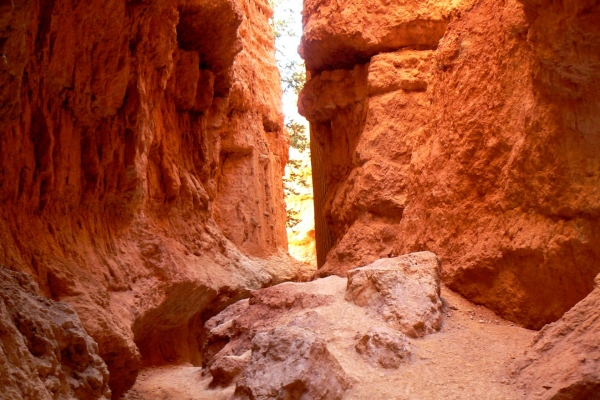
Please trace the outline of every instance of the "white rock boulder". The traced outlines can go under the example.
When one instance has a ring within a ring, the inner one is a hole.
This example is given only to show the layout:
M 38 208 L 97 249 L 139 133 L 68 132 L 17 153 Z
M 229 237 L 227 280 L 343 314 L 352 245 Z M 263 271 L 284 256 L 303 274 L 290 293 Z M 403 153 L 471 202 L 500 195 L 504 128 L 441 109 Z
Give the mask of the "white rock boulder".
M 420 337 L 438 331 L 442 324 L 442 304 L 440 296 L 441 264 L 436 255 L 430 252 L 419 252 L 393 258 L 381 259 L 369 265 L 348 271 L 348 280 L 345 299 L 357 305 L 368 308 L 373 312 L 379 315 L 393 327 L 413 338 Z

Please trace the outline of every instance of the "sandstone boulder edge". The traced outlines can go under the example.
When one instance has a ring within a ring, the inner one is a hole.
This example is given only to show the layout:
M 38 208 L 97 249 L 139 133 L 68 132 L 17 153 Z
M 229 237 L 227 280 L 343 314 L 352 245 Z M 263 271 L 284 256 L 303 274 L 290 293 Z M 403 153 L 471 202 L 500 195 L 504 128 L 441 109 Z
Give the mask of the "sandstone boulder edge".
M 350 384 L 343 370 L 337 361 L 328 350 L 326 343 L 315 334 L 307 330 L 296 327 L 276 327 L 269 331 L 257 333 L 252 341 L 252 354 L 242 378 L 237 383 L 233 399 L 270 399 L 274 398 L 291 399 L 301 398 L 342 400 L 345 391 Z
M 367 266 L 348 271 L 348 280 L 345 299 L 355 304 L 369 309 L 396 329 L 413 338 L 436 332 L 441 328 L 442 320 L 442 303 L 440 297 L 441 265 L 436 255 L 430 252 L 418 252 L 399 257 L 378 260 Z
M 528 399 L 550 399 L 554 400 L 565 399 L 586 399 L 595 400 L 600 398 L 600 340 L 600 274 L 596 278 L 596 287 L 593 292 L 567 312 L 560 320 L 546 326 L 539 332 L 532 345 L 520 358 L 515 361 L 515 374 L 518 384 L 528 392 Z

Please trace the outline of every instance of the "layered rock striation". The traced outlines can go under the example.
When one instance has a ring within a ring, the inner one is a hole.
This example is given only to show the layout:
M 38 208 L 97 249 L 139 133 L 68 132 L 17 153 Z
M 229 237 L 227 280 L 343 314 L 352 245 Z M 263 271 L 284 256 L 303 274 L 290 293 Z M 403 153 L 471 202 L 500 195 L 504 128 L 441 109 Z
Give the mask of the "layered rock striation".
M 45 296 L 72 304 L 89 334 L 94 338 L 110 372 L 110 387 L 115 398 L 134 383 L 139 366 L 186 361 L 199 364 L 203 322 L 253 289 L 298 277 L 298 268 L 286 254 L 285 210 L 281 177 L 287 160 L 288 135 L 283 130 L 279 76 L 274 59 L 274 39 L 268 20 L 272 12 L 266 0 L 172 0 L 107 2 L 103 1 L 29 0 L 0 3 L 0 263 L 34 276 Z
M 339 274 L 382 258 L 424 250 L 434 251 L 443 261 L 444 282 L 472 301 L 483 304 L 507 318 L 535 329 L 556 320 L 592 290 L 594 277 L 600 270 L 600 93 L 593 83 L 600 75 L 600 31 L 596 22 L 600 11 L 595 1 L 569 0 L 561 5 L 547 1 L 488 0 L 453 2 L 371 1 L 359 8 L 358 2 L 333 3 L 314 0 L 305 2 L 302 52 L 310 77 L 299 99 L 299 110 L 310 122 L 316 217 L 317 254 L 321 275 Z

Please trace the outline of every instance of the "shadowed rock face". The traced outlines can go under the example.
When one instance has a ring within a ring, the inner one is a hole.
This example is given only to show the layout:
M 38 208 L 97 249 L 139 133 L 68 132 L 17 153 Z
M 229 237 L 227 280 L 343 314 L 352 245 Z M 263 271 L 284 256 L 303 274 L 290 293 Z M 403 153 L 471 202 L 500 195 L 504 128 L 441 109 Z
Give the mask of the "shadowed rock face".
M 86 400 L 110 398 L 111 393 L 108 384 L 108 370 L 103 360 L 99 357 L 97 344 L 85 331 L 74 309 L 68 304 L 53 301 L 41 296 L 37 285 L 28 274 L 10 271 L 0 265 L 0 383 L 2 390 L 1 394 L 3 399 L 41 399 L 74 398 Z
M 585 399 L 594 400 L 600 398 L 600 343 L 598 339 L 600 335 L 600 274 L 596 279 L 596 287 L 594 291 L 570 310 L 559 320 L 543 328 L 535 339 L 533 345 L 526 351 L 524 355 L 515 361 L 515 373 L 519 385 L 526 390 L 530 399 L 551 399 L 555 400 L 572 399 Z
M 254 289 L 298 276 L 297 266 L 286 255 L 285 211 L 281 178 L 287 158 L 288 137 L 283 128 L 279 77 L 275 63 L 272 31 L 267 22 L 271 12 L 267 0 L 199 0 L 107 1 L 26 0 L 0 3 L 0 226 L 0 262 L 33 275 L 45 296 L 69 302 L 77 310 L 87 331 L 95 339 L 110 371 L 111 387 L 115 398 L 134 383 L 139 366 L 184 361 L 201 363 L 198 339 L 205 320 Z
M 547 1 L 483 0 L 442 3 L 385 1 L 389 13 L 378 12 L 382 2 L 370 1 L 362 8 L 349 1 L 339 7 L 323 1 L 305 1 L 303 51 L 311 77 L 299 98 L 299 110 L 310 120 L 315 188 L 317 251 L 321 275 L 340 274 L 382 258 L 424 250 L 434 251 L 442 260 L 444 282 L 472 301 L 485 305 L 511 320 L 535 329 L 557 319 L 592 290 L 594 277 L 600 270 L 600 93 L 594 82 L 600 77 L 600 27 L 593 21 L 600 11 L 597 1 L 569 0 L 563 6 Z M 418 26 L 431 43 L 423 44 L 410 33 L 406 26 Z M 441 21 L 435 27 L 421 21 Z

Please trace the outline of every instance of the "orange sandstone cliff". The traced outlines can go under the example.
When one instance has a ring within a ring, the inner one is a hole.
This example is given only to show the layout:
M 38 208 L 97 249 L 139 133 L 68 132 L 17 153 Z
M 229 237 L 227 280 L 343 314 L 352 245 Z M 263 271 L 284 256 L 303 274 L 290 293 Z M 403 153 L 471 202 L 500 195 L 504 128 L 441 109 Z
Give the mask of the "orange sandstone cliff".
M 11 398 L 118 398 L 133 385 L 141 368 L 170 364 L 202 366 L 216 379 L 238 377 L 236 393 L 250 397 L 269 391 L 323 393 L 337 399 L 347 390 L 370 392 L 371 386 L 349 384 L 369 376 L 361 361 L 400 365 L 411 358 L 407 339 L 381 326 L 356 337 L 357 329 L 398 322 L 401 329 L 408 315 L 431 311 L 428 334 L 462 334 L 464 360 L 475 360 L 490 349 L 479 347 L 497 337 L 481 330 L 466 302 L 440 286 L 440 279 L 467 298 L 529 328 L 547 326 L 516 365 L 517 384 L 528 392 L 542 392 L 542 398 L 597 392 L 597 289 L 592 292 L 600 264 L 600 6 L 596 0 L 448 0 L 436 2 L 409 0 L 304 0 L 302 53 L 310 76 L 298 104 L 310 123 L 319 275 L 345 275 L 349 269 L 371 265 L 350 273 L 350 285 L 340 277 L 255 290 L 290 280 L 308 279 L 311 267 L 293 261 L 287 253 L 282 178 L 289 145 L 281 111 L 281 93 L 268 0 L 0 0 L 0 385 Z M 511 387 L 483 373 L 475 393 L 503 393 Z M 430 276 L 429 291 L 416 281 L 403 292 L 404 276 Z M 407 299 L 422 299 L 417 310 L 404 310 Z M 436 371 L 434 379 L 417 372 L 421 385 L 445 375 Z M 323 380 L 332 370 L 338 378 L 335 387 Z M 439 297 L 442 289 L 452 304 L 445 306 Z M 414 340 L 416 357 L 425 345 Z M 515 332 L 501 325 L 495 332 Z M 417 318 L 412 327 L 426 326 Z
M 383 0 L 335 2 L 310 0 L 304 2 L 304 32 L 301 49 L 310 77 L 299 99 L 300 112 L 311 122 L 311 145 L 315 191 L 317 252 L 321 275 L 339 274 L 382 258 L 423 250 L 434 251 L 442 260 L 445 283 L 472 301 L 486 306 L 513 321 L 535 329 L 555 320 L 594 289 L 594 276 L 600 271 L 600 88 L 600 6 L 596 1 L 496 0 L 434 2 Z
M 24 0 L 0 3 L 0 265 L 33 275 L 43 295 L 72 305 L 108 367 L 113 399 L 132 385 L 141 366 L 186 361 L 201 365 L 202 326 L 206 320 L 253 289 L 298 277 L 297 265 L 288 260 L 282 176 L 288 155 L 288 137 L 283 128 L 280 83 L 274 57 L 274 39 L 268 20 L 272 12 L 266 0 L 174 0 L 118 1 Z

